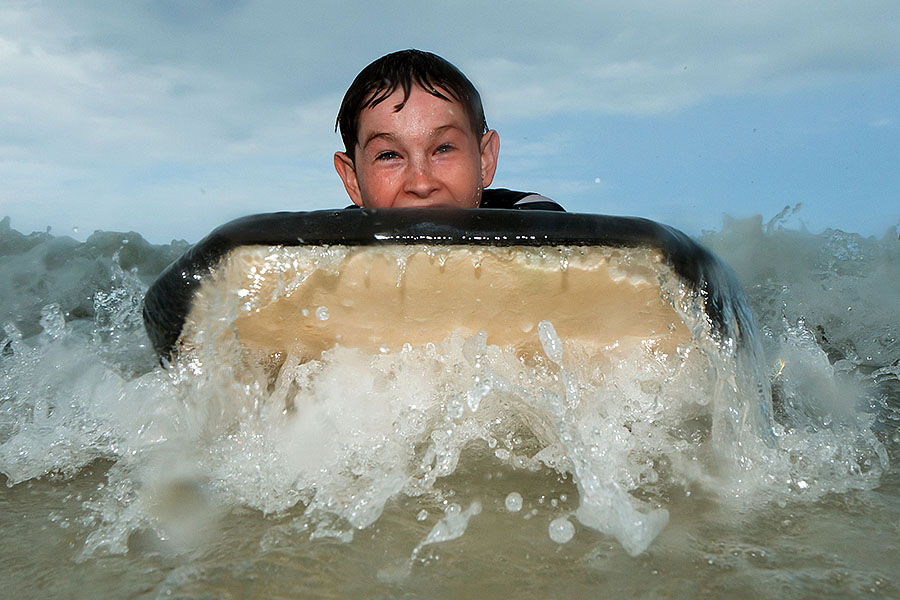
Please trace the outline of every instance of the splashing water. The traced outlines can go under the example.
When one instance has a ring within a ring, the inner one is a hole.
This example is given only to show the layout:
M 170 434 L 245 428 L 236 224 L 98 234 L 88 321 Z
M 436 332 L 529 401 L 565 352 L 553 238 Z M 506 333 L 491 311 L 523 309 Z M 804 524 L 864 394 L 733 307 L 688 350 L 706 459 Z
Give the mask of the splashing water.
M 536 327 L 543 352 L 527 360 L 473 335 L 373 354 L 337 346 L 311 362 L 287 356 L 274 377 L 240 373 L 236 347 L 218 346 L 216 362 L 201 354 L 192 362 L 158 369 L 140 325 L 140 299 L 149 280 L 185 246 L 151 247 L 138 238 L 105 233 L 82 244 L 42 234 L 26 236 L 0 226 L 0 274 L 8 284 L 0 287 L 0 466 L 9 487 L 4 493 L 8 556 L 34 555 L 34 570 L 56 575 L 47 586 L 66 596 L 66 569 L 87 569 L 98 594 L 153 589 L 155 594 L 201 595 L 224 584 L 251 594 L 327 590 L 339 595 L 425 593 L 458 597 L 510 560 L 534 589 L 584 595 L 591 590 L 632 595 L 656 590 L 747 589 L 790 597 L 897 593 L 893 572 L 872 546 L 888 548 L 898 532 L 897 422 L 900 418 L 900 340 L 896 318 L 900 288 L 897 245 L 835 231 L 815 236 L 748 222 L 730 222 L 704 240 L 738 269 L 761 328 L 763 357 L 757 368 L 775 397 L 771 440 L 741 390 L 758 391 L 751 368 L 718 360 L 714 348 L 696 347 L 677 357 L 612 352 L 588 362 L 579 346 L 557 336 L 550 320 Z M 647 576 L 627 579 L 618 574 L 637 570 Z M 457 574 L 457 584 L 434 584 Z

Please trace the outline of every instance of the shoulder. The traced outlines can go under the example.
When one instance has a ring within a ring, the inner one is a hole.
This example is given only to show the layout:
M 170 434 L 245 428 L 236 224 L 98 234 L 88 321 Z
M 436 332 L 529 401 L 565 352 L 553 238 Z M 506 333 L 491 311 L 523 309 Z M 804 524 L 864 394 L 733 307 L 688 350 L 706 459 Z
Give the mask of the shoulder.
M 508 190 L 503 188 L 496 188 L 483 190 L 480 208 L 487 208 L 538 210 L 564 211 L 563 207 L 554 201 L 537 193 Z

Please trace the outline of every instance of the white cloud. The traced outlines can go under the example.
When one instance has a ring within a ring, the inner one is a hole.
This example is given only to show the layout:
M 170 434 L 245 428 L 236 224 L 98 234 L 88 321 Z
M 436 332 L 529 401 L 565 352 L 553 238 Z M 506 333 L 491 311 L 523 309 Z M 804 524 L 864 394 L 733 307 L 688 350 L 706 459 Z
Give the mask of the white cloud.
M 300 195 L 304 207 L 339 205 L 345 200 L 331 168 L 331 152 L 340 146 L 332 127 L 341 95 L 358 70 L 380 54 L 403 47 L 422 47 L 445 55 L 470 75 L 482 91 L 489 119 L 528 127 L 531 121 L 580 114 L 666 115 L 722 96 L 781 94 L 851 81 L 869 74 L 900 72 L 900 41 L 895 24 L 900 16 L 897 0 L 809 3 L 786 0 L 755 2 L 646 1 L 522 3 L 463 0 L 415 5 L 398 1 L 312 4 L 284 1 L 72 3 L 52 1 L 3 3 L 0 13 L 0 214 L 29 214 L 41 209 L 50 224 L 79 205 L 102 203 L 105 227 L 141 228 L 139 219 L 159 219 L 182 210 L 187 198 L 212 208 L 196 217 L 215 225 L 217 202 L 237 203 L 267 194 L 266 207 Z M 578 142 L 564 138 L 504 139 L 504 168 L 517 176 L 541 168 L 542 159 Z M 566 192 L 594 187 L 592 171 L 584 178 L 555 173 L 536 181 Z M 872 126 L 891 126 L 894 118 L 889 115 Z M 579 134 L 577 124 L 568 123 L 569 137 Z
M 752 3 L 720 2 L 599 3 L 595 6 L 573 3 L 558 8 L 558 17 L 546 22 L 553 29 L 528 41 L 526 50 L 513 38 L 510 45 L 473 62 L 469 67 L 495 105 L 520 117 L 543 116 L 563 112 L 587 112 L 617 114 L 658 114 L 681 109 L 721 96 L 779 94 L 846 81 L 875 72 L 900 72 L 900 38 L 896 25 L 900 16 L 900 5 L 894 2 L 803 4 L 791 1 Z

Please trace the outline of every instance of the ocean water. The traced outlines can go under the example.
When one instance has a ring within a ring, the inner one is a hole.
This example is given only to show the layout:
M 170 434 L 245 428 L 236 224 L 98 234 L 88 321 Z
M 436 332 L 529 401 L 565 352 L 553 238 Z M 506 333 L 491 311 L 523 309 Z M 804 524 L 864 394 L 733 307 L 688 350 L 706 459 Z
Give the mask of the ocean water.
M 525 362 L 475 335 L 372 355 L 339 347 L 308 363 L 286 361 L 267 386 L 248 376 L 226 355 L 209 355 L 165 369 L 159 367 L 142 328 L 141 296 L 157 274 L 188 247 L 186 243 L 152 246 L 135 233 L 97 232 L 84 242 L 45 233 L 22 234 L 0 221 L 0 480 L 0 586 L 9 597 L 380 597 L 483 597 L 515 592 L 518 597 L 900 597 L 900 524 L 900 244 L 894 232 L 880 239 L 831 230 L 815 234 L 759 219 L 729 220 L 699 240 L 736 269 L 758 327 L 759 355 L 750 367 L 734 356 L 701 348 L 673 362 L 657 356 L 615 354 L 589 359 L 545 322 L 539 326 L 543 355 Z M 739 417 L 741 412 L 772 415 L 771 424 Z

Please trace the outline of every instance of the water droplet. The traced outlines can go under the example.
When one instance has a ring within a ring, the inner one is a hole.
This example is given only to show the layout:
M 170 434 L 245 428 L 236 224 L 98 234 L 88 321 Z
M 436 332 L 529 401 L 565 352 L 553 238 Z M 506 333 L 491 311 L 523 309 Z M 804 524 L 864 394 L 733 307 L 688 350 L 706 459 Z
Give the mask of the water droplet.
M 417 513 L 416 517 L 417 521 L 423 521 L 428 518 L 428 514 L 427 510 L 423 509 Z
M 491 392 L 491 386 L 489 382 L 479 380 L 476 376 L 476 383 L 471 389 L 467 391 L 467 405 L 472 412 L 476 412 L 478 409 L 482 400 Z M 476 361 L 476 368 L 479 368 L 479 364 Z
M 549 321 L 541 321 L 538 325 L 540 341 L 547 357 L 556 364 L 560 364 L 562 360 L 562 343 L 553 326 Z
M 513 492 L 508 494 L 505 500 L 505 507 L 507 511 L 512 512 L 519 512 L 523 505 L 523 499 L 521 495 L 517 492 Z
M 571 522 L 564 517 L 551 521 L 548 530 L 551 540 L 559 544 L 564 544 L 570 541 L 574 535 L 575 529 Z
M 458 419 L 462 417 L 464 410 L 464 406 L 462 402 L 459 398 L 452 398 L 447 404 L 447 416 L 451 419 Z
M 41 310 L 41 315 L 39 323 L 47 335 L 53 339 L 60 338 L 66 331 L 66 322 L 58 303 L 54 303 L 44 306 Z
M 325 321 L 329 319 L 330 315 L 327 307 L 325 306 L 319 306 L 315 311 L 315 317 L 321 321 Z

